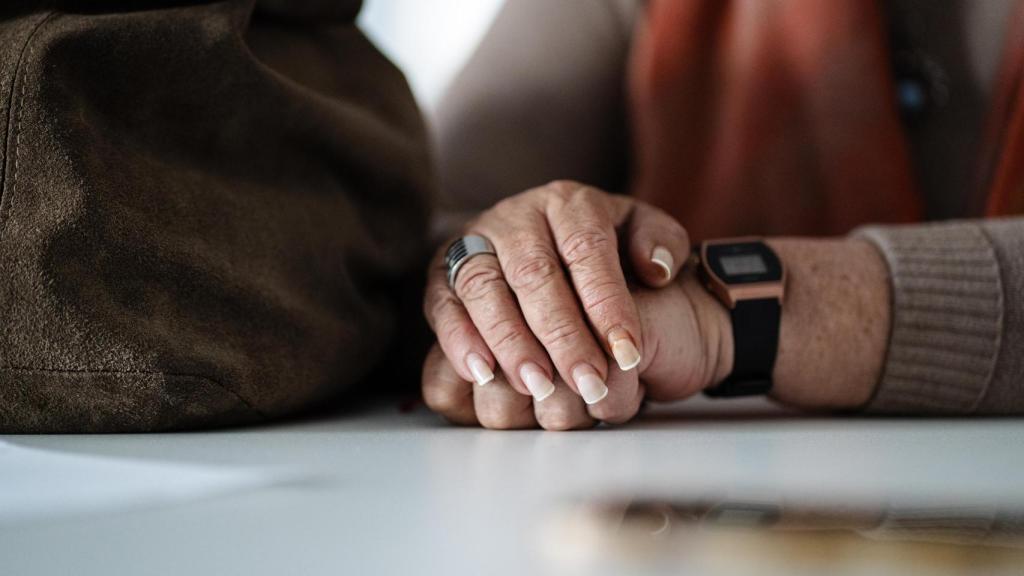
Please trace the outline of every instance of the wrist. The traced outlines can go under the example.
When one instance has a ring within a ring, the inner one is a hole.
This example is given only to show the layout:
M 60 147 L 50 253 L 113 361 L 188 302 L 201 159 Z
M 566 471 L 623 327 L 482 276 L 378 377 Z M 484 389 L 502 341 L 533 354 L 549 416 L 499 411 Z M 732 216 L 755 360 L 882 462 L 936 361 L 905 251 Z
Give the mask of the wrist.
M 774 239 L 767 241 L 786 269 L 786 296 L 782 306 L 770 397 L 785 404 L 808 410 L 838 410 L 859 408 L 870 400 L 881 371 L 887 346 L 890 315 L 887 272 L 884 260 L 870 244 L 857 240 Z M 735 342 L 731 312 L 693 277 L 687 285 L 705 338 L 708 369 L 704 389 L 719 384 L 733 372 Z
M 807 410 L 846 410 L 860 408 L 870 400 L 880 376 L 887 348 L 890 317 L 889 289 L 886 265 L 874 247 L 864 241 L 843 239 L 835 240 L 775 239 L 768 242 L 787 268 L 786 298 L 782 308 L 778 352 L 773 374 L 773 388 L 769 396 L 782 403 Z
M 719 384 L 733 372 L 734 345 L 731 318 L 726 307 L 703 286 L 692 267 L 682 278 L 682 288 L 693 308 L 699 331 L 703 339 L 704 355 L 706 363 L 703 372 L 701 389 L 705 390 Z

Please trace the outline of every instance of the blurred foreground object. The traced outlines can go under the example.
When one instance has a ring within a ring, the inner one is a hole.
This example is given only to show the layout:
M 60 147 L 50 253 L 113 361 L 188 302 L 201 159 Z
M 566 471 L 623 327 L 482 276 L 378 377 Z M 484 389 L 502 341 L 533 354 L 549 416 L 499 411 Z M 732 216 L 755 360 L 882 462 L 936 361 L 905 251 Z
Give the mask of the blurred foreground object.
M 422 121 L 402 74 L 375 50 L 354 24 L 360 2 L 153 2 L 16 2 L 0 8 L 0 109 L 4 119 L 0 248 L 0 432 L 148 431 L 229 425 L 266 420 L 316 405 L 364 379 L 395 341 L 400 295 L 418 271 L 426 225 L 430 173 Z
M 542 552 L 559 573 L 729 574 L 790 575 L 796 574 L 955 575 L 1017 575 L 1024 564 L 1024 511 L 989 505 L 929 505 L 895 506 L 862 503 L 843 506 L 764 501 L 724 500 L 665 501 L 655 500 L 591 503 L 565 508 L 556 514 L 544 533 Z

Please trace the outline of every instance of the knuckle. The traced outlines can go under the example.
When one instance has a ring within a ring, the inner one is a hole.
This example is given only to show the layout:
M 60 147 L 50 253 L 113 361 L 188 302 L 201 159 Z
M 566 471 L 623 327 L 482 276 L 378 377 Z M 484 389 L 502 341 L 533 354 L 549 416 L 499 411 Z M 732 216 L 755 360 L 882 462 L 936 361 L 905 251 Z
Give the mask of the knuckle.
M 557 179 L 551 181 L 542 187 L 542 189 L 548 192 L 562 197 L 567 199 L 570 195 L 574 194 L 577 190 L 585 188 L 583 184 L 572 180 L 564 179 Z
M 439 386 L 434 386 L 424 383 L 422 391 L 424 402 L 431 410 L 443 414 L 454 412 L 460 407 L 460 396 L 453 391 L 445 387 Z
M 576 183 L 569 194 L 569 199 L 574 205 L 591 207 L 596 205 L 599 199 L 597 195 L 601 194 L 591 187 Z
M 558 178 L 560 179 L 555 179 L 549 182 L 547 185 L 556 188 L 567 189 L 571 190 L 583 186 L 582 184 L 576 181 L 570 179 Z
M 582 333 L 578 324 L 570 319 L 566 318 L 560 318 L 554 320 L 547 326 L 540 330 L 538 337 L 546 348 L 553 350 L 562 350 L 575 348 L 579 347 L 579 343 Z
M 511 210 L 515 210 L 520 201 L 517 196 L 510 196 L 502 199 L 495 204 L 481 215 L 480 220 L 483 220 L 498 217 Z
M 533 250 L 521 256 L 511 260 L 507 267 L 507 281 L 511 288 L 517 292 L 532 293 L 548 285 L 559 277 L 562 273 L 561 265 L 553 254 L 547 251 L 539 250 Z
M 615 407 L 607 405 L 608 403 L 604 402 L 593 406 L 589 407 L 589 412 L 592 417 L 603 422 L 611 424 L 620 424 L 626 422 L 631 418 L 631 414 L 626 414 L 621 410 Z
M 589 418 L 582 418 L 577 415 L 567 406 L 558 406 L 546 410 L 542 413 L 537 415 L 539 423 L 545 430 L 560 431 L 565 431 L 584 427 L 589 424 Z
M 633 406 L 625 406 L 620 403 L 606 401 L 587 408 L 591 417 L 609 424 L 622 424 L 631 420 L 639 412 L 639 405 Z
M 595 279 L 581 285 L 578 290 L 579 296 L 584 308 L 592 319 L 600 319 L 620 317 L 627 313 L 630 307 L 629 298 L 615 281 L 608 279 Z
M 473 258 L 478 262 L 468 261 L 459 272 L 456 279 L 456 292 L 463 301 L 478 301 L 492 294 L 506 282 L 500 270 L 493 262 L 488 262 L 489 258 Z
M 571 266 L 584 264 L 590 261 L 606 259 L 607 255 L 617 252 L 617 248 L 609 235 L 597 225 L 590 224 L 579 227 L 568 234 L 561 244 L 562 253 L 567 263 Z
M 435 329 L 435 333 L 440 341 L 446 344 L 461 342 L 467 342 L 472 336 L 471 325 L 468 321 L 448 316 L 450 317 L 439 320 Z
M 431 326 L 436 331 L 436 327 L 447 322 L 451 318 L 456 316 L 461 305 L 457 299 L 446 287 L 443 291 L 438 289 L 433 290 L 432 295 L 424 300 L 424 314 Z
M 447 418 L 469 422 L 472 418 L 472 404 L 471 389 L 467 388 L 452 368 L 440 347 L 435 345 L 428 354 L 424 362 L 422 373 L 421 388 L 422 397 L 427 407 Z
M 491 347 L 493 351 L 499 352 L 518 347 L 525 340 L 525 336 L 521 330 L 521 325 L 516 319 L 508 318 L 500 318 L 490 323 L 486 328 L 486 332 L 492 336 L 491 341 Z
M 533 209 L 537 203 L 536 189 L 524 192 L 503 198 L 497 202 L 480 217 L 479 221 L 484 222 L 490 227 L 496 227 L 500 229 L 507 229 L 506 225 L 509 220 L 509 215 L 517 215 Z
M 528 421 L 524 413 L 524 409 L 517 410 L 512 407 L 504 405 L 496 408 L 482 411 L 478 414 L 478 418 L 482 426 L 489 429 L 502 430 L 506 430 L 522 428 L 528 425 Z

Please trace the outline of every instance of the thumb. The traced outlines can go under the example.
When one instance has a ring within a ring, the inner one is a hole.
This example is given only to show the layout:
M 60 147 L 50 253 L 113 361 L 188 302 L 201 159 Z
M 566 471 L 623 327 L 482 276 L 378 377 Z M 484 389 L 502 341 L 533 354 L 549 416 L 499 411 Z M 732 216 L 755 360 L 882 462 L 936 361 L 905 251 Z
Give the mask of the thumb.
M 690 242 L 686 231 L 676 220 L 660 209 L 638 202 L 626 227 L 626 241 L 630 264 L 640 281 L 648 287 L 657 288 L 669 285 L 690 256 Z

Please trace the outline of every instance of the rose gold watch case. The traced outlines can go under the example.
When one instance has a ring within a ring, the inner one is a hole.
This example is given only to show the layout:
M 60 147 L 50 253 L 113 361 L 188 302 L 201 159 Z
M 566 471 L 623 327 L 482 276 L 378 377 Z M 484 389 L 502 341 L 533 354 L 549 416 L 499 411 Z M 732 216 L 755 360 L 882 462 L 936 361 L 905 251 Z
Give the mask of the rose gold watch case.
M 756 242 L 764 242 L 762 237 L 750 236 L 752 237 L 738 237 L 706 241 L 701 244 L 700 255 L 700 262 L 706 286 L 727 308 L 734 309 L 738 301 L 773 298 L 777 298 L 781 304 L 784 298 L 786 278 L 786 270 L 780 259 L 781 277 L 778 281 L 729 285 L 719 277 L 708 263 L 707 250 L 709 246 Z

